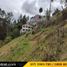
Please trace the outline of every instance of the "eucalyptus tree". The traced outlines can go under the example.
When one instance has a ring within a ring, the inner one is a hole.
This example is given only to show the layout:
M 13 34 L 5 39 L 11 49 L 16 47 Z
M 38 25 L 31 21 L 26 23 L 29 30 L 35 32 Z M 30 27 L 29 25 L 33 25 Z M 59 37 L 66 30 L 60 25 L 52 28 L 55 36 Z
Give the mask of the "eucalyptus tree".
M 5 11 L 0 8 L 0 40 L 3 40 L 6 36 L 6 24 L 5 15 L 6 15 Z

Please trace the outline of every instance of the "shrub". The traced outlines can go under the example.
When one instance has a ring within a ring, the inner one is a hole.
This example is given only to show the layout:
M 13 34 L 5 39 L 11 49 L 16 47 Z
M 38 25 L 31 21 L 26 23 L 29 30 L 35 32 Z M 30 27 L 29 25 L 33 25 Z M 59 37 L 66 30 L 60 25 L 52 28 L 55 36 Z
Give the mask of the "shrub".
M 20 34 L 19 30 L 17 28 L 12 31 L 14 32 L 11 32 L 12 39 L 13 38 L 15 38 L 19 36 Z
M 34 30 L 33 32 L 32 30 L 32 34 L 35 34 Z
M 28 45 L 28 42 L 25 42 L 24 40 L 23 45 Z
M 12 37 L 11 36 L 7 36 L 4 41 L 5 44 L 11 41 L 12 39 Z
M 3 44 L 3 41 L 1 39 L 0 42 L 0 48 Z

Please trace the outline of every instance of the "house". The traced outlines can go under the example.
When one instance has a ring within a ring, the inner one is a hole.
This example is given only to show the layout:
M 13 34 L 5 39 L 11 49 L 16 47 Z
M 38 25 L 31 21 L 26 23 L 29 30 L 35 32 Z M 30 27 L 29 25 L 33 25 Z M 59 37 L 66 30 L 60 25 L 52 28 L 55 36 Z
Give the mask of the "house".
M 37 15 L 33 17 L 29 20 L 28 20 L 26 24 L 22 25 L 22 29 L 20 30 L 20 34 L 23 33 L 30 32 L 28 31 L 34 30 L 32 28 L 36 25 L 39 19 L 39 16 Z
M 27 23 L 27 24 L 22 25 L 22 29 L 20 30 L 20 34 L 23 33 L 30 32 L 32 30 L 32 26 L 31 25 Z
M 36 15 L 33 17 L 31 17 L 31 19 L 27 21 L 27 23 L 23 25 L 22 26 L 22 30 L 21 28 L 20 33 L 24 33 L 28 32 L 32 30 L 33 32 L 33 29 L 38 28 L 39 24 L 41 24 L 41 25 L 45 22 L 45 18 L 40 16 L 41 15 Z
M 35 25 L 40 21 L 41 17 L 40 15 L 36 15 L 30 19 L 30 23 L 33 25 Z

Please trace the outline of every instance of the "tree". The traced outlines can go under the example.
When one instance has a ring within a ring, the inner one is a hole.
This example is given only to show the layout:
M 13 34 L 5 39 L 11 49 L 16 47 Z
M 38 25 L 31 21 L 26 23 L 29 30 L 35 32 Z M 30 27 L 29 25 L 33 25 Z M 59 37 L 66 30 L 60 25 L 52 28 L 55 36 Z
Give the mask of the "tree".
M 5 11 L 0 8 L 0 40 L 3 40 L 6 36 L 6 26 L 7 28 L 6 24 L 5 15 L 6 15 Z
M 19 30 L 21 29 L 23 24 L 26 24 L 27 20 L 27 18 L 24 14 L 23 18 L 21 14 L 20 17 L 19 17 L 17 25 Z
M 49 20 L 50 18 L 50 13 L 48 9 L 47 8 L 46 15 L 46 19 Z
M 13 13 L 12 12 L 8 12 L 6 13 L 4 9 L 3 11 L 0 7 L 0 39 L 3 39 L 1 40 L 5 39 L 6 35 L 7 37 L 11 31 L 12 25 L 11 26 L 11 22 L 13 15 Z
M 51 6 L 52 8 L 51 3 L 55 0 L 50 0 L 50 5 L 48 10 L 47 8 L 46 15 L 47 20 L 50 20 L 51 10 Z
M 15 38 L 19 36 L 20 34 L 20 33 L 19 29 L 15 27 L 14 29 L 13 27 L 13 31 L 11 33 L 12 38 Z
M 12 19 L 13 15 L 13 13 L 12 12 L 8 12 L 6 16 L 7 21 L 10 23 Z
M 1 18 L 5 18 L 6 14 L 5 11 L 0 8 L 0 16 Z
M 52 15 L 54 16 L 55 15 L 59 13 L 60 12 L 62 12 L 58 9 L 56 9 Z
M 6 15 L 6 18 L 5 18 L 7 22 L 7 37 L 11 31 L 11 22 L 13 17 L 13 13 L 12 12 L 8 12 Z

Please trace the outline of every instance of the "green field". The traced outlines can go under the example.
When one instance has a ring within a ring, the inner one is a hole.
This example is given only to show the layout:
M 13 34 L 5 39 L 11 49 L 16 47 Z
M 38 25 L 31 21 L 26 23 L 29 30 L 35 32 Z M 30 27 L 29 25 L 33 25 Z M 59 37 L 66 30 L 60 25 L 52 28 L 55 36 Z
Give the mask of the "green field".
M 35 34 L 27 34 L 29 35 L 26 34 L 21 36 L 17 38 L 16 38 L 7 44 L 0 48 L 0 61 L 41 61 L 45 60 L 47 52 L 50 56 L 51 55 L 58 53 L 56 52 L 57 50 L 55 49 L 59 47 L 59 50 L 61 46 L 58 46 L 58 42 L 56 42 L 57 40 L 57 34 L 56 30 L 58 29 L 58 25 L 53 25 L 55 26 L 50 26 L 41 30 L 39 30 L 41 31 Z M 51 60 L 56 60 L 54 61 L 61 60 L 66 60 L 67 58 L 67 31 L 66 33 L 67 26 L 67 22 L 65 21 L 66 22 L 63 26 L 59 26 L 60 29 L 64 28 L 65 32 L 64 30 L 64 34 L 65 34 L 63 39 L 61 41 L 63 40 L 64 41 L 62 45 L 61 52 L 59 52 L 59 56 L 58 57 L 56 56 L 51 58 L 53 59 L 48 58 Z

